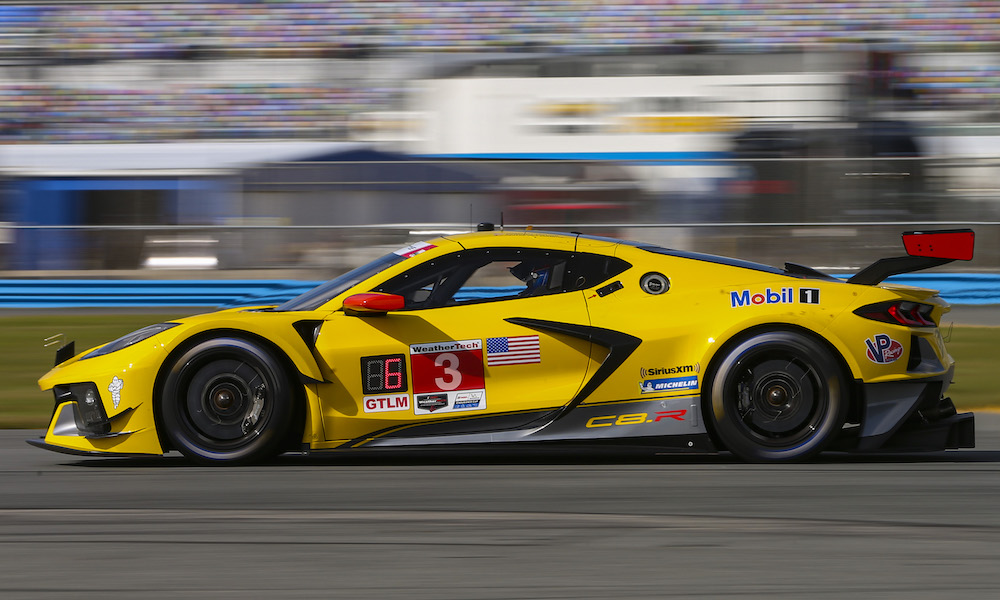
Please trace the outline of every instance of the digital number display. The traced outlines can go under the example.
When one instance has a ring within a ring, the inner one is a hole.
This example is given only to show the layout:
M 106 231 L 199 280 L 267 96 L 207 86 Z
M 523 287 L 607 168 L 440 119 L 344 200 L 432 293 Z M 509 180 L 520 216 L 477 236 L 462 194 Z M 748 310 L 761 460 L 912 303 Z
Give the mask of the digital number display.
M 405 355 L 401 354 L 361 357 L 361 369 L 363 392 L 366 395 L 380 394 L 390 392 L 404 392 L 408 390 L 405 359 Z

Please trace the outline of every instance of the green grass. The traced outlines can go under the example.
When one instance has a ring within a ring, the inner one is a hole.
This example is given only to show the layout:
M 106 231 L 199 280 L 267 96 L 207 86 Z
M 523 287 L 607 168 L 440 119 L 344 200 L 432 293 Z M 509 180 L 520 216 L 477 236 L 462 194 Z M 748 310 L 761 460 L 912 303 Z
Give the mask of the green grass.
M 46 426 L 52 410 L 52 394 L 38 390 L 37 381 L 52 365 L 56 347 L 43 348 L 43 338 L 59 333 L 65 334 L 65 340 L 75 340 L 78 351 L 106 342 L 146 325 L 177 318 L 178 314 L 128 314 L 124 315 L 82 315 L 0 316 L 0 428 L 41 428 Z M 1000 388 L 995 381 L 1000 353 L 1000 327 L 954 327 L 947 347 L 957 362 L 956 382 L 948 392 L 960 410 L 973 410 L 987 408 L 1000 408 Z
M 62 332 L 66 341 L 75 340 L 77 352 L 114 339 L 146 325 L 176 318 L 183 315 L 130 314 L 120 315 L 67 315 L 13 316 L 0 317 L 0 428 L 41 428 L 47 425 L 53 406 L 51 392 L 40 392 L 36 381 L 52 367 L 57 346 L 44 347 L 43 339 Z
M 955 382 L 947 392 L 960 410 L 991 409 L 1000 409 L 1000 389 L 995 378 L 1000 377 L 1000 327 L 955 327 L 947 344 L 948 350 L 956 362 Z

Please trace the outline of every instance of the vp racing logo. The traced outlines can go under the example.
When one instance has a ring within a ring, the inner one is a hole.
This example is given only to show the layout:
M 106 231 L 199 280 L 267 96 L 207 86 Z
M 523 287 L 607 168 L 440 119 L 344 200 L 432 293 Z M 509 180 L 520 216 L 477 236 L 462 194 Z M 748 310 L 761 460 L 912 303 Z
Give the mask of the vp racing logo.
M 901 343 L 891 338 L 886 334 L 877 334 L 872 338 L 866 339 L 867 355 L 868 359 L 877 364 L 887 364 L 892 363 L 901 358 L 903 351 L 903 347 Z

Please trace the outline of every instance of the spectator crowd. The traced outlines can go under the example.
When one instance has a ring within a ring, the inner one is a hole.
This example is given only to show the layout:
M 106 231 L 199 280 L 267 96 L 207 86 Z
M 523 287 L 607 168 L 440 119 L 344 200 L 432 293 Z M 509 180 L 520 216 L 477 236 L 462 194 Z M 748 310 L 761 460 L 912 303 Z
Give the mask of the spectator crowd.
M 497 0 L 284 0 L 176 1 L 76 2 L 21 4 L 0 9 L 0 39 L 37 35 L 37 42 L 54 55 L 90 54 L 121 58 L 182 55 L 193 47 L 262 55 L 323 55 L 341 49 L 371 46 L 383 49 L 451 51 L 545 46 L 569 51 L 662 46 L 694 39 L 749 48 L 769 48 L 777 44 L 806 44 L 852 42 L 868 39 L 873 33 L 890 34 L 910 45 L 933 42 L 966 43 L 1000 41 L 1000 7 L 995 0 L 869 0 L 846 2 L 831 0 Z
M 544 51 L 562 53 L 667 53 L 707 47 L 732 52 L 765 52 L 778 48 L 833 49 L 877 41 L 893 43 L 900 52 L 941 48 L 995 52 L 1000 40 L 1000 4 L 994 0 L 773 1 L 753 0 L 280 0 L 10 3 L 0 6 L 0 49 L 5 65 L 73 65 L 104 61 L 269 58 L 357 58 L 405 53 Z M 155 91 L 109 82 L 79 85 L 7 78 L 0 86 L 0 138 L 9 141 L 87 141 L 259 137 L 327 137 L 343 133 L 352 112 L 388 109 L 399 96 L 398 86 L 360 82 L 299 85 L 267 83 L 199 85 L 171 81 Z M 996 105 L 1000 100 L 1000 67 L 973 65 L 957 69 L 917 68 L 897 73 L 898 86 L 917 102 L 932 107 L 955 104 Z

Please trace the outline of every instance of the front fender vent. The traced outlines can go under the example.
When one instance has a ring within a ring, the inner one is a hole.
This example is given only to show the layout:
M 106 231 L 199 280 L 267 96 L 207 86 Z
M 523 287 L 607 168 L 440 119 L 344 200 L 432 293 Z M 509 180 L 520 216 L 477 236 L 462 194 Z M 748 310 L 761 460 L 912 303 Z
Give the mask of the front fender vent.
M 312 351 L 314 350 L 323 321 L 321 320 L 303 320 L 294 323 L 293 327 L 309 349 Z

